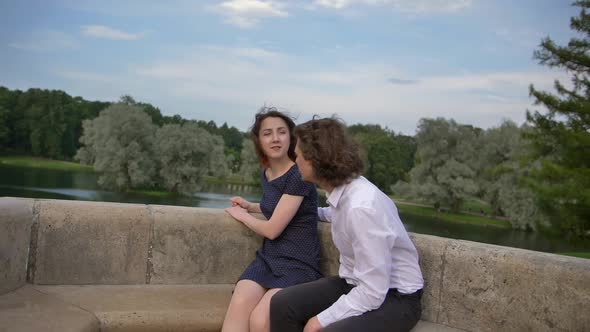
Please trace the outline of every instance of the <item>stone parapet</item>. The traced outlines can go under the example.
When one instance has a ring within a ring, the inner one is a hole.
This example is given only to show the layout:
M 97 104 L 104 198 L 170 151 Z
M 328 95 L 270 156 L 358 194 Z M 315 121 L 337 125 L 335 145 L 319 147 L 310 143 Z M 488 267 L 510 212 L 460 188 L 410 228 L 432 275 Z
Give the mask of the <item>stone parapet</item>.
M 443 258 L 443 276 L 441 287 L 440 303 L 436 322 L 467 330 L 488 331 L 582 331 L 590 329 L 590 260 L 517 249 L 449 239 Z
M 36 285 L 89 285 L 97 289 L 111 285 L 152 286 L 233 284 L 254 255 L 262 239 L 220 209 L 72 201 L 0 198 L 0 261 L 6 268 L 0 276 L 0 289 L 3 293 L 24 285 L 25 271 L 29 271 L 29 281 L 51 294 L 51 286 Z M 426 282 L 423 299 L 423 320 L 469 331 L 548 331 L 552 330 L 577 331 L 586 329 L 590 324 L 590 260 L 418 234 L 410 234 L 419 252 L 421 268 Z M 320 223 L 319 228 L 322 245 L 322 271 L 327 275 L 336 275 L 338 270 L 338 253 L 331 240 L 330 224 Z M 139 290 L 130 294 L 146 294 Z
M 33 205 L 34 201 L 29 199 L 7 198 L 0 198 L 0 295 L 6 293 L 23 286 L 26 282 L 26 277 L 30 243 L 31 229 L 33 222 Z
M 59 331 L 64 332 L 96 332 L 100 331 L 99 322 L 95 315 L 74 305 L 69 304 L 54 296 L 45 294 L 35 289 L 30 284 L 6 294 L 0 296 L 0 331 L 5 332 Z
M 165 206 L 149 206 L 153 219 L 153 238 L 151 242 L 149 279 L 151 284 L 220 284 L 235 283 L 242 272 L 254 258 L 256 250 L 262 244 L 262 239 L 250 230 L 242 226 L 230 216 L 219 209 L 212 209 Z
M 138 284 L 145 283 L 150 229 L 152 222 L 146 205 L 77 201 L 41 200 L 38 204 L 38 214 L 39 222 L 33 283 L 38 284 Z

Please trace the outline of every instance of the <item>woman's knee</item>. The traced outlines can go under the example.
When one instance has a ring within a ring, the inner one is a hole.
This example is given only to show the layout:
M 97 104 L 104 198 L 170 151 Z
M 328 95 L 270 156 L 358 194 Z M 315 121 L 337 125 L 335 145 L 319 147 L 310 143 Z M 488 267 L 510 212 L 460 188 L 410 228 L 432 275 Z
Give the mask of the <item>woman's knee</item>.
M 231 301 L 231 305 L 240 307 L 241 308 L 248 308 L 251 310 L 253 310 L 263 296 L 264 292 L 262 288 L 258 289 L 249 285 L 246 287 L 236 287 L 232 296 Z
M 249 321 L 250 331 L 253 332 L 262 332 L 269 331 L 270 326 L 269 321 L 269 317 L 268 312 L 265 313 L 260 310 L 256 310 L 256 309 L 251 313 Z

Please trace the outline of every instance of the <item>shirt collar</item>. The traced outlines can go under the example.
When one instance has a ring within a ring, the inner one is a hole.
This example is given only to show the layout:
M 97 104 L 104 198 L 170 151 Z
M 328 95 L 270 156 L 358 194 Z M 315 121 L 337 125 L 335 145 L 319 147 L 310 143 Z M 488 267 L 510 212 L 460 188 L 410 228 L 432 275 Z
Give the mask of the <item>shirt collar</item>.
M 328 193 L 327 198 L 327 203 L 331 206 L 336 208 L 347 185 L 346 183 L 335 188 L 330 192 Z

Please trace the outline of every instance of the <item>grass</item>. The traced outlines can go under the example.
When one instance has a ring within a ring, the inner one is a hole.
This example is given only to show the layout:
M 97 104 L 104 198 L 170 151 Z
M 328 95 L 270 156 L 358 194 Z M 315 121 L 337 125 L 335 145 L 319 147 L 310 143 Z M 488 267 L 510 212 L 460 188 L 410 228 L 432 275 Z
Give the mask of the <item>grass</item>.
M 432 207 L 424 206 L 400 201 L 396 201 L 396 205 L 401 213 L 423 216 L 444 221 L 468 224 L 484 226 L 488 226 L 504 228 L 511 228 L 510 222 L 506 220 L 501 220 L 483 216 L 477 216 L 469 214 L 444 212 L 439 212 Z
M 155 197 L 168 197 L 174 195 L 173 193 L 168 192 L 164 191 L 150 190 L 131 190 L 128 192 L 135 193 Z
M 582 258 L 590 259 L 590 252 L 559 252 L 556 254 L 562 255 L 575 257 Z
M 489 204 L 480 200 L 467 200 L 463 205 L 463 210 L 471 212 L 476 213 L 482 212 L 488 215 L 492 215 L 492 210 Z
M 65 161 L 61 161 L 41 158 L 24 156 L 0 156 L 0 164 L 19 167 L 39 168 L 55 170 L 74 171 L 93 171 L 92 166 L 83 165 L 78 163 Z

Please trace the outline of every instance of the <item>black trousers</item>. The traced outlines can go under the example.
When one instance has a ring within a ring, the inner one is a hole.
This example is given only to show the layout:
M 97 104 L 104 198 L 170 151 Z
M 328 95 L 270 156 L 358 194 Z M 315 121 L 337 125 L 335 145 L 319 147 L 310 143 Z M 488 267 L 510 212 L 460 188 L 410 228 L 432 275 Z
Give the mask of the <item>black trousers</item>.
M 275 294 L 271 299 L 270 314 L 271 332 L 302 332 L 307 321 L 330 306 L 343 295 L 348 293 L 354 286 L 347 284 L 345 280 L 339 277 L 328 277 L 311 282 L 290 287 L 282 290 Z M 391 289 L 388 293 L 383 304 L 378 309 L 338 321 L 322 329 L 327 332 L 344 331 L 382 332 L 403 331 L 409 331 L 416 325 L 421 315 L 421 290 L 409 295 L 399 293 L 396 289 Z

